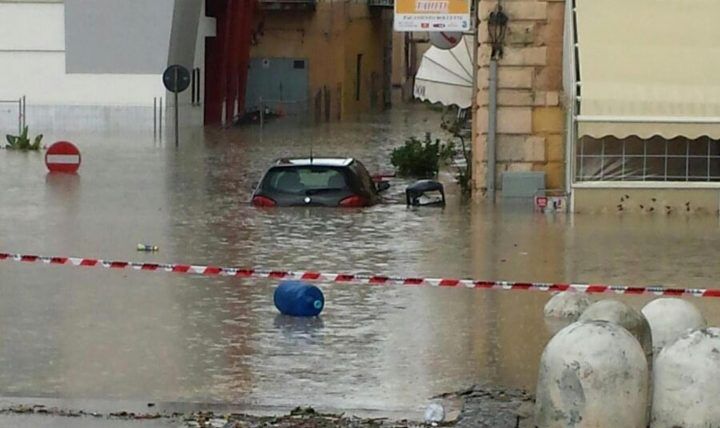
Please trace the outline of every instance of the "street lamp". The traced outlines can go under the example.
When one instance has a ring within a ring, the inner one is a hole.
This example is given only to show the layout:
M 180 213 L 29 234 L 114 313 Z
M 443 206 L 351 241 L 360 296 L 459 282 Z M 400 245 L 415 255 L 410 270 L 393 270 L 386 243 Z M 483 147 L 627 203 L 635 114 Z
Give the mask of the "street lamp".
M 491 48 L 491 54 L 489 64 L 488 101 L 488 118 L 486 156 L 487 161 L 486 180 L 487 197 L 494 203 L 495 199 L 496 161 L 497 127 L 497 98 L 498 76 L 498 59 L 502 58 L 503 54 L 503 45 L 509 18 L 504 12 L 499 0 L 495 9 L 488 17 L 488 30 Z
M 491 12 L 488 18 L 488 28 L 490 43 L 492 49 L 491 58 L 497 59 L 498 58 L 502 58 L 503 54 L 503 45 L 506 33 L 507 26 L 509 19 L 507 15 L 503 11 L 502 6 L 499 1 L 494 11 Z

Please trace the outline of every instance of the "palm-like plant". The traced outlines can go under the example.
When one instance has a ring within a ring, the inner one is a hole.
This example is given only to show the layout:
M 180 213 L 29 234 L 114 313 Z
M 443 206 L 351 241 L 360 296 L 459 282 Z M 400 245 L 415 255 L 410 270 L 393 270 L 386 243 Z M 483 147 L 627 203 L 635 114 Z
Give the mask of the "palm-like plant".
M 40 149 L 43 136 L 42 134 L 37 135 L 32 142 L 28 136 L 28 126 L 25 126 L 21 134 L 19 135 L 6 135 L 7 143 L 6 148 L 13 150 L 29 151 L 31 150 L 36 151 Z

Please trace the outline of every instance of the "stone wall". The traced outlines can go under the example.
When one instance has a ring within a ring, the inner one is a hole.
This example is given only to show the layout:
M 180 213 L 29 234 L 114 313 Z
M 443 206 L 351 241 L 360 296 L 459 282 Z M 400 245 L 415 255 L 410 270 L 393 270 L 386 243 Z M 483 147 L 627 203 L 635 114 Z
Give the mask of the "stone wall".
M 565 146 L 564 138 L 565 118 L 564 109 L 562 105 L 562 62 L 564 11 L 564 0 L 504 0 L 502 4 L 509 21 L 504 47 L 504 54 L 498 63 L 498 96 L 496 189 L 501 190 L 501 174 L 505 171 L 545 171 L 547 189 L 559 189 L 564 187 L 564 168 Z M 497 0 L 479 0 L 479 18 L 478 87 L 473 137 L 474 175 L 474 194 L 481 199 L 486 193 L 486 149 L 488 121 L 488 80 L 491 49 L 489 45 L 487 18 L 497 5 Z

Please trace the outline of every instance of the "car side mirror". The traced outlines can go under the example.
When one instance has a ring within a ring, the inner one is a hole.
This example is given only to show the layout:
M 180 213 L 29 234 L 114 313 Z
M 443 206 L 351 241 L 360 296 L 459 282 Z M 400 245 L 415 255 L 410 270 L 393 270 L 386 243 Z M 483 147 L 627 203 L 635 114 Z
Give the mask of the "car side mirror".
M 387 181 L 381 181 L 376 183 L 376 187 L 378 192 L 382 192 L 388 190 L 391 186 L 389 182 Z

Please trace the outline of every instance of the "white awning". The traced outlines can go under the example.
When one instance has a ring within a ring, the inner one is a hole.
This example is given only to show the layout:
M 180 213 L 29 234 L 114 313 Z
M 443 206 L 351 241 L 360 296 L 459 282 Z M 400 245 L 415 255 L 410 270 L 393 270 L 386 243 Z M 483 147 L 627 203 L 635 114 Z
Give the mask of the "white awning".
M 580 109 L 577 117 L 579 136 L 601 137 L 609 135 L 623 138 L 634 134 L 645 139 L 657 134 L 668 139 L 679 136 L 694 139 L 703 136 L 720 139 L 720 26 L 717 22 L 720 15 L 720 0 L 576 0 Z
M 443 50 L 432 46 L 424 55 L 415 78 L 414 94 L 415 98 L 434 103 L 439 102 L 446 106 L 455 105 L 461 108 L 467 108 L 471 107 L 473 77 L 472 68 L 472 36 L 465 36 L 457 46 L 449 50 Z

